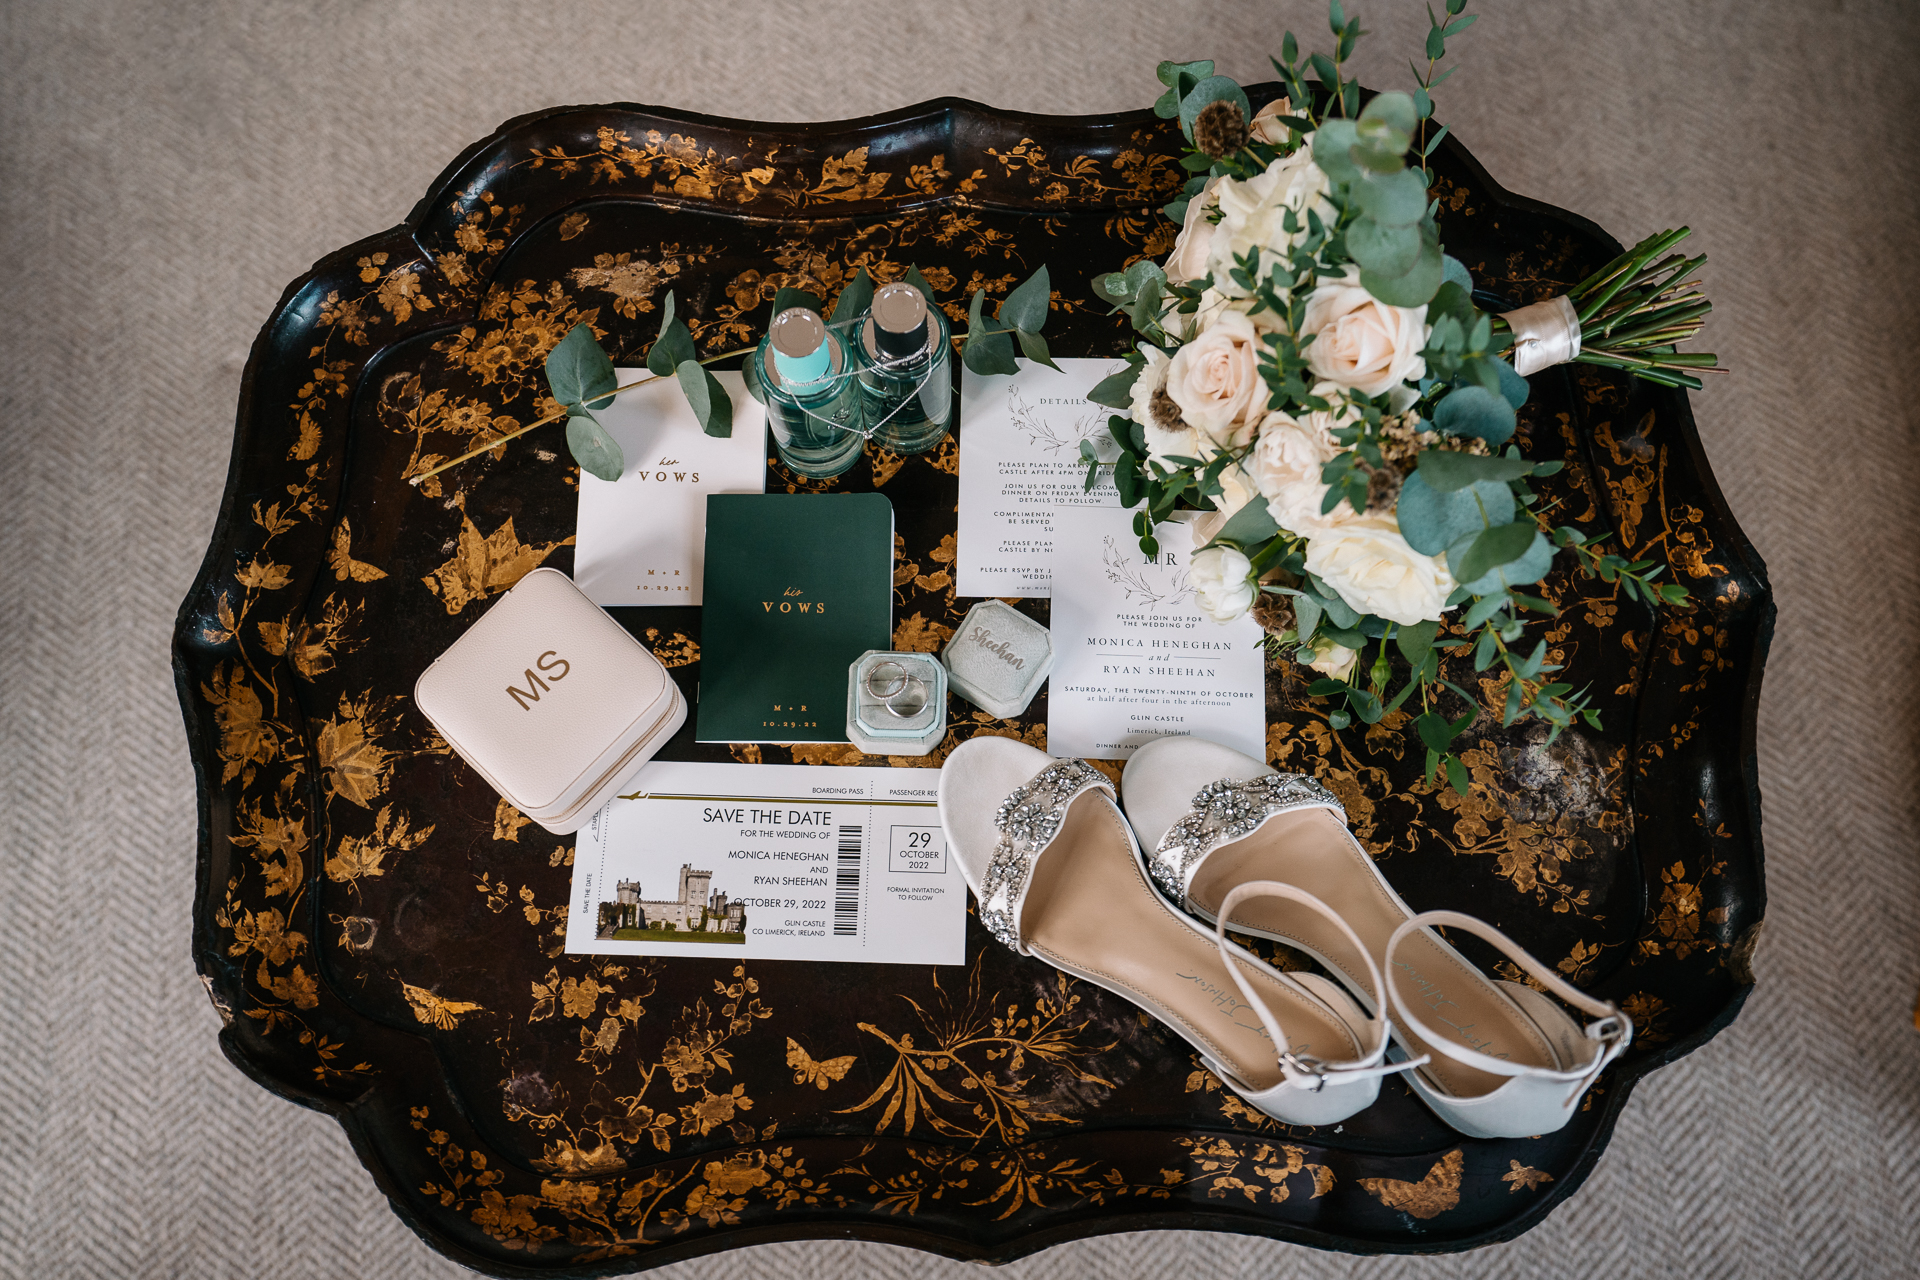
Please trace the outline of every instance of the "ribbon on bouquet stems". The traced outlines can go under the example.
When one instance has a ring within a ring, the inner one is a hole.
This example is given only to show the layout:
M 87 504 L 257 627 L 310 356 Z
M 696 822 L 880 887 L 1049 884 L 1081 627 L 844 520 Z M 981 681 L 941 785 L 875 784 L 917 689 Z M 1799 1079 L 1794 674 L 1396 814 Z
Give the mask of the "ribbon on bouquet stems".
M 1556 365 L 1572 362 L 1581 352 L 1581 326 L 1579 316 L 1569 296 L 1561 295 L 1544 301 L 1506 312 L 1503 316 L 1513 334 L 1512 364 L 1516 372 L 1524 377 Z

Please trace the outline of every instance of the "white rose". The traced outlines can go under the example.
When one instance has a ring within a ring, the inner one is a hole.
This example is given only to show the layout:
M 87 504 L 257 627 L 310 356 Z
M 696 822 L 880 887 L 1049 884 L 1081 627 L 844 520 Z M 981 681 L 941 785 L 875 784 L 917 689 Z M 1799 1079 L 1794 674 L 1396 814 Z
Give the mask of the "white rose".
M 1244 614 L 1252 604 L 1257 589 L 1251 578 L 1251 563 L 1245 555 L 1231 547 L 1218 546 L 1197 553 L 1191 558 L 1190 579 L 1197 605 L 1218 624 L 1230 623 Z
M 1165 262 L 1164 271 L 1170 284 L 1179 284 L 1194 280 L 1206 273 L 1211 241 L 1215 228 L 1207 216 L 1214 207 L 1214 189 L 1222 179 L 1214 176 L 1188 203 L 1183 224 L 1172 251 Z
M 1280 411 L 1267 414 L 1259 426 L 1256 446 L 1248 461 L 1254 483 L 1269 502 L 1270 511 L 1278 524 L 1296 534 L 1308 534 L 1354 516 L 1349 504 L 1336 506 L 1333 512 L 1321 513 L 1327 487 L 1320 479 L 1324 466 L 1339 450 L 1331 431 L 1354 416 L 1354 410 L 1330 384 L 1315 386 L 1314 393 L 1334 402 L 1335 408 L 1296 416 Z
M 1315 658 L 1307 664 L 1309 668 L 1327 677 L 1338 680 L 1344 680 L 1351 674 L 1359 656 L 1358 651 L 1341 645 L 1324 636 L 1316 637 L 1312 647 Z
M 1153 415 L 1151 405 L 1154 395 L 1166 386 L 1170 360 L 1159 348 L 1143 346 L 1146 362 L 1136 379 L 1131 390 L 1130 418 L 1142 426 L 1150 459 L 1164 459 L 1170 456 L 1195 456 L 1200 446 L 1198 434 L 1191 429 L 1169 430 L 1159 426 Z
M 1278 123 L 1278 118 L 1292 114 L 1289 98 L 1283 97 L 1268 103 L 1257 112 L 1249 124 L 1249 131 L 1253 139 L 1275 146 L 1285 145 L 1289 134 L 1288 126 Z
M 1405 626 L 1439 618 L 1456 583 L 1437 559 L 1415 552 L 1401 535 L 1393 517 L 1373 515 L 1346 520 L 1309 535 L 1305 566 L 1352 608 Z
M 1248 291 L 1230 278 L 1238 259 L 1257 247 L 1262 250 L 1262 275 L 1267 274 L 1301 236 L 1307 233 L 1307 209 L 1314 206 L 1329 224 L 1338 215 L 1327 198 L 1328 178 L 1311 160 L 1311 145 L 1303 145 L 1290 155 L 1279 157 L 1262 173 L 1245 181 L 1223 178 L 1212 194 L 1222 214 L 1210 240 L 1209 270 L 1216 288 L 1232 296 L 1245 296 Z M 1297 231 L 1286 231 L 1285 216 L 1289 209 L 1295 214 Z
M 1313 335 L 1314 339 L 1304 350 L 1310 366 L 1319 377 L 1372 398 L 1404 382 L 1420 380 L 1427 370 L 1421 353 L 1427 342 L 1426 307 L 1400 308 L 1377 301 L 1359 282 L 1359 268 L 1348 266 L 1344 279 L 1320 285 L 1309 297 L 1302 322 L 1302 336 Z
M 1167 394 L 1178 404 L 1187 423 L 1223 446 L 1243 444 L 1252 431 L 1246 420 L 1256 404 L 1264 400 L 1266 391 L 1258 363 L 1258 333 L 1244 312 L 1223 311 L 1211 326 L 1180 348 L 1170 362 L 1166 384 Z

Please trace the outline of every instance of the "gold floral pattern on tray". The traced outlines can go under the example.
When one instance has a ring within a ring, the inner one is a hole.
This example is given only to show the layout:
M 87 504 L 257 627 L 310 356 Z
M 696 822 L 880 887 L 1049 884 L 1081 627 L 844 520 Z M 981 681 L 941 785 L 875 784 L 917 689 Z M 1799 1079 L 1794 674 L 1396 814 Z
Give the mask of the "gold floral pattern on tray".
M 1170 248 L 1173 227 L 1155 213 L 1181 181 L 1166 123 L 1009 122 L 976 111 L 970 141 L 903 131 L 898 146 L 593 108 L 520 122 L 431 199 L 418 228 L 328 259 L 289 296 L 294 315 L 253 369 L 232 500 L 181 620 L 176 665 L 208 811 L 194 949 L 232 1050 L 279 1087 L 335 1109 L 357 1100 L 365 1149 L 433 1240 L 484 1266 L 575 1270 L 648 1265 L 806 1223 L 1004 1257 L 1037 1231 L 1087 1231 L 1134 1214 L 1367 1248 L 1460 1247 L 1510 1231 L 1564 1192 L 1645 1062 L 1633 1057 L 1564 1134 L 1516 1143 L 1457 1142 L 1396 1085 L 1342 1133 L 1288 1130 L 1251 1110 L 1133 1005 L 996 947 L 972 926 L 965 970 L 848 966 L 802 983 L 791 966 L 577 957 L 563 952 L 573 841 L 550 836 L 488 790 L 411 707 L 412 678 L 497 595 L 538 564 L 569 567 L 576 474 L 554 435 L 529 434 L 419 485 L 406 480 L 549 412 L 540 363 L 571 325 L 585 322 L 621 362 L 641 363 L 669 287 L 706 355 L 751 341 L 782 286 L 833 299 L 860 268 L 886 281 L 917 265 L 956 320 L 972 287 L 997 296 L 1043 261 L 1052 267 L 1060 354 L 1107 354 L 1126 340 L 1083 286 L 1092 270 Z M 1521 423 L 1530 445 L 1569 464 L 1543 491 L 1562 517 L 1666 563 L 1712 603 L 1660 619 L 1601 587 L 1548 580 L 1555 658 L 1595 686 L 1608 731 L 1560 739 L 1497 724 L 1500 693 L 1455 659 L 1454 683 L 1478 697 L 1467 797 L 1426 784 L 1400 718 L 1336 732 L 1285 663 L 1268 680 L 1268 759 L 1333 789 L 1367 847 L 1423 905 L 1458 905 L 1512 924 L 1563 972 L 1619 996 L 1647 1047 L 1697 1043 L 1738 1006 L 1726 955 L 1758 915 L 1757 847 L 1734 741 L 1769 607 L 1759 566 L 1694 461 L 1684 404 L 1582 366 L 1539 382 Z M 935 653 L 965 613 L 953 590 L 957 443 L 922 458 L 884 454 L 828 483 L 768 471 L 770 491 L 884 491 L 896 505 L 895 646 Z M 1609 253 L 1553 216 L 1511 213 L 1448 145 L 1438 155 L 1451 238 L 1479 280 L 1542 297 Z M 1045 693 L 1022 718 L 1002 721 L 955 700 L 948 738 L 927 758 L 872 758 L 845 744 L 698 746 L 705 758 L 929 767 L 976 734 L 1045 744 Z M 692 692 L 700 656 L 697 610 L 659 610 L 637 632 Z

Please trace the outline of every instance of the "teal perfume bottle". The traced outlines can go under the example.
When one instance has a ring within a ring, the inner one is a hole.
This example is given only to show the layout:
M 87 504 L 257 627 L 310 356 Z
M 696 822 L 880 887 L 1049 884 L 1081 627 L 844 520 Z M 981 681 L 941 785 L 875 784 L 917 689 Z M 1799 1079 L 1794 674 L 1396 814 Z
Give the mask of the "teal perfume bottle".
M 777 314 L 752 357 L 765 392 L 769 423 L 779 458 L 793 473 L 814 479 L 841 475 L 863 455 L 865 442 L 862 398 L 845 341 L 812 309 L 797 306 Z
M 936 447 L 949 433 L 952 413 L 952 355 L 948 320 L 914 285 L 898 281 L 877 290 L 867 314 L 855 325 L 854 354 L 866 420 L 875 444 L 903 455 L 923 454 Z

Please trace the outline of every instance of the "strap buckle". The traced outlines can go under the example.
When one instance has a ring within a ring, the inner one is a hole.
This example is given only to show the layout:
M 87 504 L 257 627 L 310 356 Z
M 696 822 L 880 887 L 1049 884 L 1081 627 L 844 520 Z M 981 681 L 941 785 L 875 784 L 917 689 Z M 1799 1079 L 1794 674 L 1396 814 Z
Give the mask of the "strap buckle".
M 1281 1065 L 1296 1072 L 1314 1077 L 1315 1081 L 1311 1091 L 1317 1093 L 1323 1090 L 1327 1082 L 1328 1068 L 1323 1060 L 1311 1055 L 1297 1055 L 1289 1050 L 1280 1053 L 1278 1059 Z
M 1631 1022 L 1625 1015 L 1616 1010 L 1598 1019 L 1587 1027 L 1585 1033 L 1587 1037 L 1598 1041 L 1610 1047 L 1625 1039 L 1630 1034 Z

